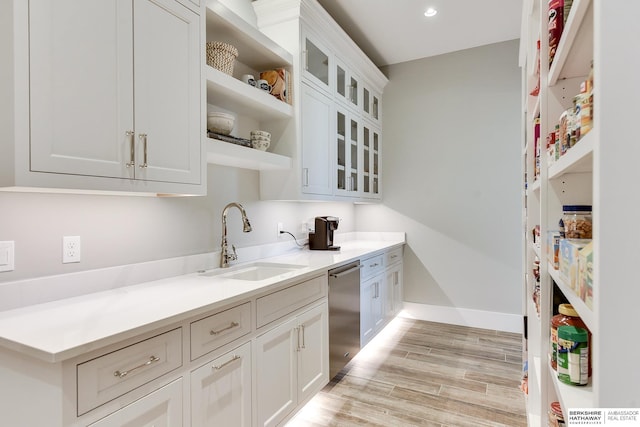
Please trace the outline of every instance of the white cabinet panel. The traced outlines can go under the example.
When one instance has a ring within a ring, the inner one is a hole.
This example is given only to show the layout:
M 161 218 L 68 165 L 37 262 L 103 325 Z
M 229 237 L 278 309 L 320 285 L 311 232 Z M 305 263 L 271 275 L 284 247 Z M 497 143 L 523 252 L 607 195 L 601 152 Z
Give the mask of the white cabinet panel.
M 333 101 L 323 94 L 303 83 L 302 88 L 302 110 L 301 114 L 302 128 L 302 191 L 306 193 L 332 195 L 332 149 L 331 138 L 334 120 L 332 120 L 333 108 Z
M 229 426 L 248 427 L 252 425 L 252 380 L 251 343 L 247 342 L 243 345 L 195 370 L 191 374 L 191 427 L 222 426 Z
M 162 426 L 167 427 L 178 427 L 183 425 L 182 400 L 182 379 L 180 378 L 140 399 L 126 406 L 112 414 L 90 425 L 90 427 L 158 427 Z
M 257 425 L 262 426 L 275 426 L 289 414 L 296 405 L 296 369 L 297 337 L 296 320 L 292 319 L 257 338 L 256 359 L 256 389 L 258 398 L 257 405 Z
M 143 0 L 134 2 L 134 46 L 135 90 L 134 97 L 135 109 L 136 177 L 147 180 L 193 183 L 199 183 L 200 177 L 201 147 L 200 112 L 200 92 L 201 84 L 200 59 L 201 53 L 199 16 L 172 0 Z M 147 135 L 145 144 L 143 135 Z
M 328 315 L 327 302 L 322 303 L 264 334 L 257 339 L 256 364 L 257 394 L 259 398 L 257 404 L 257 425 L 262 426 L 275 426 L 288 417 L 294 408 L 320 390 L 329 380 L 328 341 Z
M 111 2 L 64 0 L 32 0 L 29 5 L 29 49 L 31 170 L 38 171 L 113 177 L 129 177 L 125 164 L 127 140 L 126 132 L 133 129 L 133 39 L 131 5 L 130 0 L 120 0 Z
M 309 398 L 328 382 L 328 356 L 329 352 L 328 345 L 328 313 L 326 304 L 323 304 L 303 314 L 298 317 L 299 329 L 299 335 L 302 341 L 299 345 L 298 357 L 298 401 L 301 402 Z

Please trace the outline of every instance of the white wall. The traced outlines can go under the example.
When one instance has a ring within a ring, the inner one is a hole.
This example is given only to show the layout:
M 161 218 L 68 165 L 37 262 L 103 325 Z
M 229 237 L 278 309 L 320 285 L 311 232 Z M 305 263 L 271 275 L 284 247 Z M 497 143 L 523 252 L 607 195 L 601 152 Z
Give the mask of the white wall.
M 219 250 L 221 238 L 221 212 L 227 203 L 234 201 L 243 203 L 253 228 L 252 232 L 243 234 L 239 213 L 235 208 L 228 214 L 228 240 L 238 248 L 292 239 L 287 234 L 277 238 L 277 223 L 282 222 L 285 230 L 290 231 L 302 240 L 308 235 L 301 232 L 301 223 L 321 215 L 332 215 L 340 217 L 339 232 L 354 231 L 354 205 L 349 203 L 319 203 L 265 202 L 259 200 L 259 172 L 249 170 L 208 165 L 208 193 L 207 197 L 163 198 L 120 196 L 14 193 L 0 192 L 0 241 L 15 240 L 15 271 L 0 273 L 0 283 L 16 280 L 210 252 Z M 81 235 L 82 262 L 62 265 L 62 238 L 66 235 Z M 212 259 L 213 266 L 219 259 Z
M 384 140 L 383 145 L 383 206 L 358 206 L 356 219 L 358 231 L 377 231 L 406 230 L 408 243 L 405 253 L 405 301 L 417 303 L 515 314 L 521 312 L 521 270 L 520 72 L 518 65 L 518 41 L 511 41 L 385 67 L 384 71 L 390 80 L 383 97 Z

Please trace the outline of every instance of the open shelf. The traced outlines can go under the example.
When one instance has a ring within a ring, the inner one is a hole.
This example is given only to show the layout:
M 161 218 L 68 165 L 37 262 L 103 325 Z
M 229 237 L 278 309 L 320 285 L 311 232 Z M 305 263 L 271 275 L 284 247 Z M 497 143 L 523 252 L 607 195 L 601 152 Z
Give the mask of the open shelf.
M 206 17 L 207 41 L 221 41 L 235 46 L 238 50 L 238 61 L 258 71 L 279 67 L 290 67 L 294 56 L 217 0 L 209 0 L 207 4 Z
M 546 364 L 560 403 L 564 413 L 568 413 L 568 409 L 573 408 L 589 408 L 594 407 L 594 401 L 592 383 L 591 377 L 588 384 L 584 386 L 577 386 L 566 384 L 558 380 L 556 371 L 548 363 Z
M 592 333 L 596 333 L 595 326 L 595 316 L 593 312 L 567 283 L 561 278 L 559 270 L 554 270 L 553 265 L 549 264 L 548 269 L 549 274 L 556 283 L 564 295 L 580 316 L 580 317 Z
M 591 0 L 575 0 L 572 4 L 571 9 L 563 30 L 548 76 L 548 86 L 554 86 L 559 80 L 571 78 L 588 76 L 593 54 L 593 8 Z
M 288 157 L 276 154 L 234 144 L 210 138 L 205 138 L 205 150 L 207 157 L 207 162 L 211 164 L 216 164 L 241 168 L 257 170 L 283 170 L 290 169 L 292 165 L 292 159 Z
M 549 167 L 548 172 L 549 179 L 555 179 L 570 173 L 581 173 L 593 171 L 593 150 L 595 137 L 593 131 L 583 137 L 578 143 L 571 148 L 561 157 Z
M 207 94 L 208 103 L 217 105 L 240 115 L 251 117 L 259 121 L 275 120 L 282 119 L 290 119 L 293 115 L 293 109 L 291 105 L 277 99 L 268 93 L 247 84 L 210 66 L 206 66 Z

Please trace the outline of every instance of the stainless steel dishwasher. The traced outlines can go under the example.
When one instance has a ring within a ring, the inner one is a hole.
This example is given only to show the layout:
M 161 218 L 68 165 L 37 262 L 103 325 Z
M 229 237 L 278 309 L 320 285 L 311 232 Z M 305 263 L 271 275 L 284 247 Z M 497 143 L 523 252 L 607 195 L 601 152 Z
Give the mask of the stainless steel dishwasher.
M 360 348 L 360 271 L 361 267 L 359 260 L 329 271 L 329 341 L 330 363 L 330 378 L 334 377 L 358 352 Z

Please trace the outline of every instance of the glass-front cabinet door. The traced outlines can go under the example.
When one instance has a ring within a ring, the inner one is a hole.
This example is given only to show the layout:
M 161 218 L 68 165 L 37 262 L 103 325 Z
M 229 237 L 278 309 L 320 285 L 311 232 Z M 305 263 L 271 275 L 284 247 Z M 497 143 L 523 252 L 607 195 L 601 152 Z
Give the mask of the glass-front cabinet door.
M 339 108 L 336 112 L 336 182 L 335 184 L 336 194 L 351 195 L 359 191 L 359 157 L 358 157 L 360 137 L 360 124 L 356 119 Z
M 380 100 L 379 96 L 373 95 L 372 95 L 371 116 L 377 123 L 380 119 Z
M 371 120 L 375 123 L 380 124 L 380 95 L 368 87 L 366 84 L 363 84 L 362 93 L 362 97 L 361 102 L 362 108 L 361 110 L 364 117 Z
M 365 123 L 362 127 L 362 180 L 361 190 L 363 197 L 376 198 L 380 197 L 379 185 L 380 181 L 379 176 L 380 146 L 380 132 L 374 127 Z
M 348 67 L 345 66 L 343 62 L 336 58 L 335 61 L 335 69 L 336 81 L 335 94 L 337 99 L 350 107 L 357 108 L 361 105 L 361 87 L 360 78 L 351 72 Z
M 323 45 L 319 40 L 304 30 L 303 35 L 302 50 L 303 48 L 302 56 L 303 74 L 306 79 L 323 90 L 329 92 L 333 82 L 330 71 L 333 66 L 333 60 L 329 49 Z

